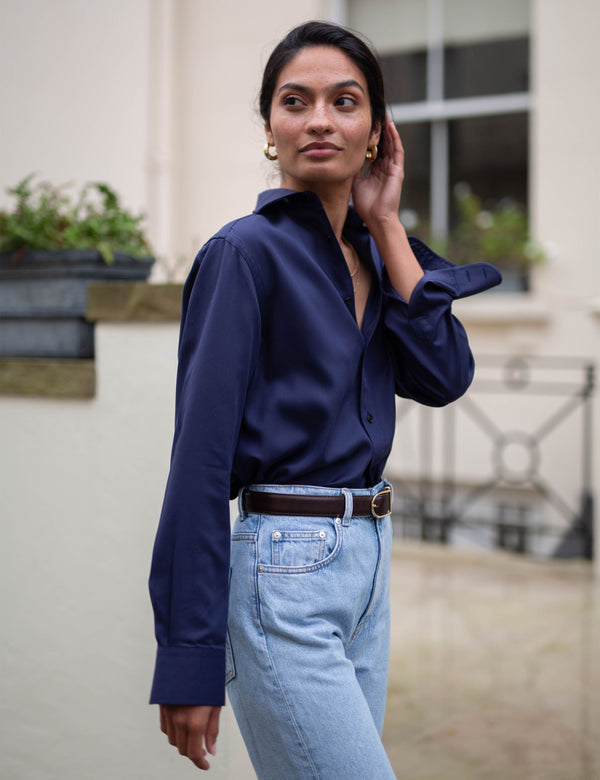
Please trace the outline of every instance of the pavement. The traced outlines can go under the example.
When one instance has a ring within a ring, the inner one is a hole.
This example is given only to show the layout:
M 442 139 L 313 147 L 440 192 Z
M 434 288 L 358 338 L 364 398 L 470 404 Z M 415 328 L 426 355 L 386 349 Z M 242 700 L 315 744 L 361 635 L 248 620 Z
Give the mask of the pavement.
M 390 679 L 384 743 L 399 780 L 600 780 L 600 581 L 594 579 L 592 564 L 582 561 L 540 561 L 500 552 L 459 550 L 435 545 L 400 541 L 395 543 L 392 566 L 392 625 Z

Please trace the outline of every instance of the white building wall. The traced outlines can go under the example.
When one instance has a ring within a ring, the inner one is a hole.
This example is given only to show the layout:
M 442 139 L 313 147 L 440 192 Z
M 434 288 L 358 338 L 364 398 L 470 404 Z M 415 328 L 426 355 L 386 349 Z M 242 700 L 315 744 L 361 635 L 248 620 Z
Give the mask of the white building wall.
M 161 780 L 196 776 L 198 770 L 171 747 L 158 728 L 158 708 L 147 706 L 155 656 L 152 613 L 147 588 L 151 551 L 167 473 L 172 434 L 178 325 L 102 324 L 97 327 L 97 397 L 87 402 L 0 398 L 0 480 L 1 510 L 0 535 L 0 611 L 2 615 L 0 658 L 0 776 L 5 780 Z M 212 773 L 216 779 L 245 780 L 254 776 L 229 709 L 223 711 L 222 731 Z
M 534 297 L 544 302 L 551 315 L 549 327 L 538 334 L 537 351 L 548 354 L 582 356 L 593 360 L 597 372 L 600 365 L 600 262 L 596 228 L 600 211 L 600 150 L 598 144 L 598 129 L 600 125 L 600 106 L 594 86 L 600 77 L 600 52 L 597 42 L 597 31 L 600 26 L 600 5 L 594 0 L 536 0 L 533 5 L 533 91 L 535 102 L 532 127 L 531 148 L 532 161 L 531 200 L 534 233 L 553 248 L 551 261 L 537 271 L 534 280 Z M 598 496 L 600 492 L 600 419 L 596 394 L 596 412 L 593 417 L 593 486 L 596 497 L 596 524 L 598 515 Z M 600 561 L 600 535 L 596 532 L 596 561 Z M 563 463 L 574 455 L 566 449 L 562 454 Z
M 532 208 L 535 232 L 553 247 L 555 258 L 535 275 L 536 292 L 562 311 L 577 312 L 600 294 L 600 265 L 597 261 L 598 247 L 596 226 L 600 209 L 600 149 L 598 143 L 598 130 L 600 126 L 600 106 L 595 87 L 600 76 L 600 56 L 597 43 L 597 31 L 600 25 L 600 5 L 594 0 L 538 0 L 534 4 L 533 27 L 533 68 L 535 107 L 531 144 L 532 166 Z
M 146 206 L 146 161 L 148 125 L 149 2 L 144 0 L 0 0 L 0 70 L 2 81 L 2 98 L 0 109 L 0 208 L 6 204 L 5 190 L 33 171 L 55 183 L 102 180 L 109 182 L 125 196 L 128 204 L 138 209 Z
M 300 4 L 292 0 L 280 0 L 276 3 L 223 0 L 217 4 L 203 0 L 172 0 L 174 53 L 172 115 L 175 119 L 173 130 L 172 183 L 174 195 L 173 229 L 172 245 L 175 256 L 193 258 L 202 243 L 227 222 L 254 209 L 257 193 L 278 182 L 273 164 L 269 164 L 263 156 L 264 132 L 258 109 L 258 95 L 263 68 L 273 47 L 292 26 L 305 20 L 326 15 L 329 5 L 321 0 L 309 0 Z

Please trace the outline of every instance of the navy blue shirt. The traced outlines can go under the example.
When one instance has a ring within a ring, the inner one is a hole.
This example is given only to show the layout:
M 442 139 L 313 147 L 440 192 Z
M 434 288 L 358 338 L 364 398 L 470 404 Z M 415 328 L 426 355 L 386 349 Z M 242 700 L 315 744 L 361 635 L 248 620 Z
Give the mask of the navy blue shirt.
M 451 301 L 484 290 L 500 282 L 500 273 L 486 262 L 457 267 L 436 255 L 417 239 L 411 239 L 412 249 L 425 272 L 407 303 L 393 290 L 376 246 L 356 212 L 350 207 L 343 233 L 370 270 L 372 281 L 361 330 L 356 322 L 352 281 L 344 257 L 321 202 L 314 193 L 279 189 L 261 193 L 255 213 L 226 225 L 199 252 L 184 288 L 177 385 L 175 430 L 169 478 L 155 544 L 150 583 L 159 646 L 151 699 L 153 703 L 223 705 L 230 537 L 229 500 L 244 486 L 256 483 L 364 487 L 378 483 L 391 447 L 395 422 L 395 394 L 432 406 L 446 405 L 464 393 L 473 376 L 473 360 L 463 327 L 451 313 Z

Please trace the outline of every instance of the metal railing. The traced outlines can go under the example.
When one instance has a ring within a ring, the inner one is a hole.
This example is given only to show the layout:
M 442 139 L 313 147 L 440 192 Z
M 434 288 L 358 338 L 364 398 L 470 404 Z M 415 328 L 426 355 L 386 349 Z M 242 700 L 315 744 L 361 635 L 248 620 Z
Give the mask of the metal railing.
M 401 438 L 409 428 L 408 441 L 413 441 L 411 476 L 396 479 L 394 518 L 401 535 L 442 542 L 490 546 L 546 556 L 593 558 L 594 495 L 592 485 L 592 403 L 594 388 L 594 364 L 578 358 L 478 356 L 476 378 L 466 396 L 443 410 L 432 410 L 404 400 L 398 404 L 397 435 Z

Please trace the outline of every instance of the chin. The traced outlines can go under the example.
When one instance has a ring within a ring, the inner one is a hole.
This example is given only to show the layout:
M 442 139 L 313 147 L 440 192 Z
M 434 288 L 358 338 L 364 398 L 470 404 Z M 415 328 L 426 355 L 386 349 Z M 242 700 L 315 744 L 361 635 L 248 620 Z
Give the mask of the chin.
M 318 168 L 315 166 L 311 166 L 311 170 L 305 170 L 292 173 L 287 171 L 282 178 L 282 185 L 297 188 L 311 189 L 313 185 L 321 185 L 326 184 L 344 186 L 350 184 L 356 175 L 361 169 L 354 172 L 344 171 L 336 171 L 323 165 Z M 296 182 L 296 187 L 292 184 L 285 184 L 285 182 Z

